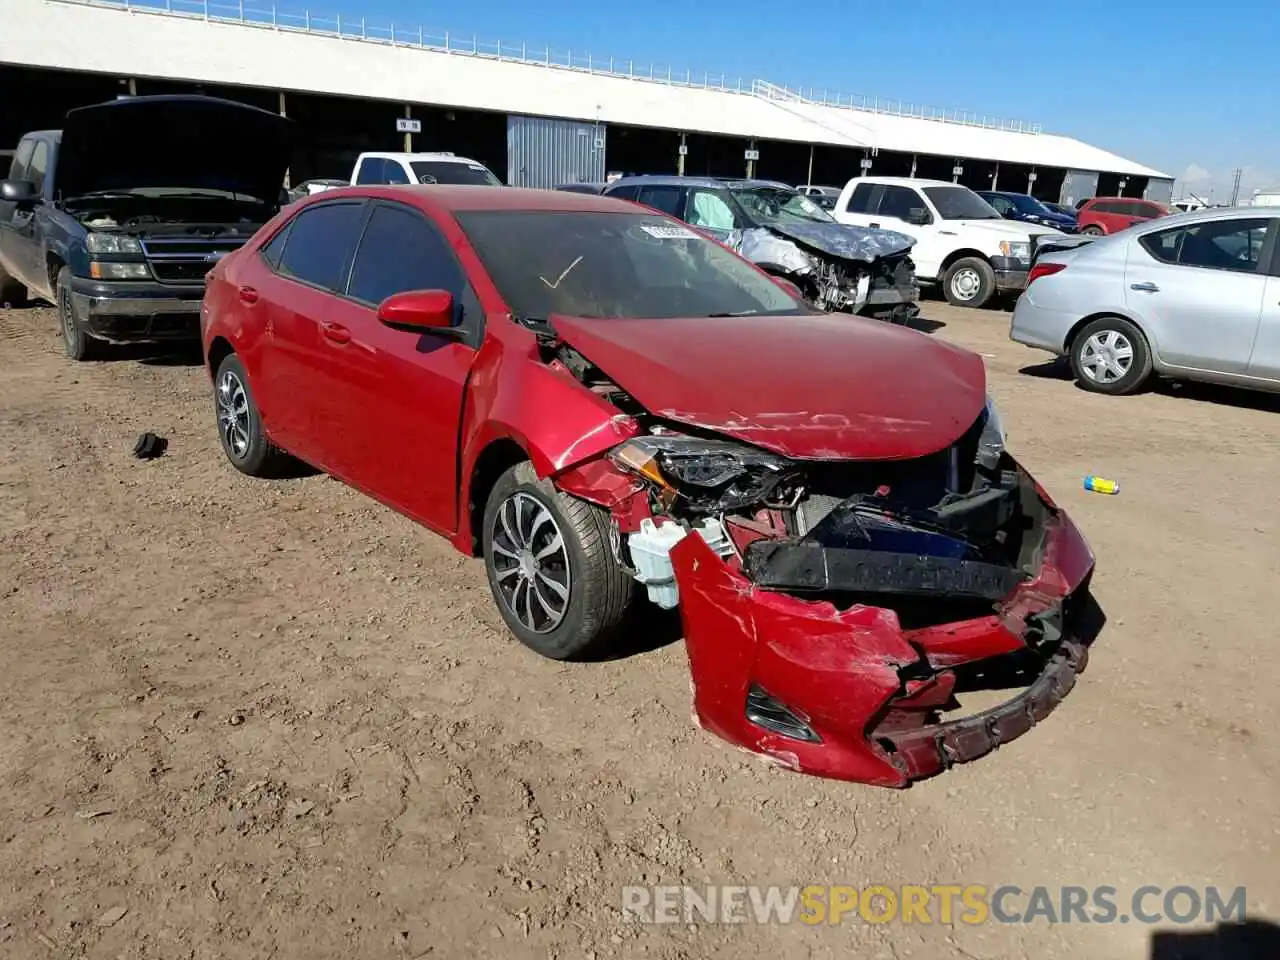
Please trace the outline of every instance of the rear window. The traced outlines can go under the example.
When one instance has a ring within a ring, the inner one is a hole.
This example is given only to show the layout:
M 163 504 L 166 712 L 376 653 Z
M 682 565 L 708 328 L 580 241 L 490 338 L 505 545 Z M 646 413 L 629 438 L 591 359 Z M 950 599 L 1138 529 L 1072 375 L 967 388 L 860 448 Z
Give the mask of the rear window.
M 556 211 L 469 211 L 456 216 L 510 310 L 523 317 L 544 320 L 555 314 L 592 318 L 666 318 L 808 314 L 807 307 L 745 261 L 683 223 L 653 214 Z

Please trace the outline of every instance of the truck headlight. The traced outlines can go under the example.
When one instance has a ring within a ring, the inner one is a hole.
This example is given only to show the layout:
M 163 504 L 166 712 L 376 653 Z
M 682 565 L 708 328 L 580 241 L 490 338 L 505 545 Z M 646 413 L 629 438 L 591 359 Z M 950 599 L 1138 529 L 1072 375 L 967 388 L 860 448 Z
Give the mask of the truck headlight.
M 125 234 L 105 233 L 89 233 L 86 239 L 86 246 L 89 253 L 94 254 L 139 254 L 143 252 L 140 242 L 137 238 Z
M 145 280 L 151 277 L 150 271 L 146 263 L 120 263 L 93 261 L 89 265 L 90 278 L 102 280 Z
M 1009 258 L 1021 261 L 1029 261 L 1030 257 L 1030 241 L 999 241 L 999 248 L 1002 255 Z

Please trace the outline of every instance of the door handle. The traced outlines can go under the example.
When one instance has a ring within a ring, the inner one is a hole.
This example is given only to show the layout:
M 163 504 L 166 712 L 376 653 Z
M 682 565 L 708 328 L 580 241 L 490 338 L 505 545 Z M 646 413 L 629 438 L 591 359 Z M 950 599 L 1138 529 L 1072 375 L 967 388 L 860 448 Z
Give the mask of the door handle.
M 328 339 L 339 344 L 347 344 L 351 339 L 351 333 L 349 329 L 336 323 L 324 322 L 321 325 L 322 334 Z
M 237 292 L 241 301 L 247 304 L 252 304 L 258 302 L 259 295 L 256 289 L 250 286 L 241 286 Z
M 1129 286 L 1131 290 L 1142 292 L 1158 292 L 1159 288 L 1154 282 L 1142 282 L 1140 283 L 1134 283 Z

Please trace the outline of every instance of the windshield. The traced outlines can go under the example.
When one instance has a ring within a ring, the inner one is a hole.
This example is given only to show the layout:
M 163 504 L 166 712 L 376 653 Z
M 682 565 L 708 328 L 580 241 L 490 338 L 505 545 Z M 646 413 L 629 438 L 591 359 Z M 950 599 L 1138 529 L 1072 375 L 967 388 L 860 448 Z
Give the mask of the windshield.
M 519 316 L 544 320 L 554 314 L 591 318 L 677 318 L 733 315 L 796 315 L 810 313 L 807 307 L 738 256 L 680 222 L 656 214 L 555 211 L 490 211 L 459 212 L 457 219 L 509 308 Z
M 730 191 L 749 216 L 758 223 L 769 225 L 781 223 L 834 223 L 834 219 L 811 199 L 791 190 L 779 187 L 745 186 L 740 187 L 730 186 Z
M 1032 196 L 1021 194 L 1004 194 L 1003 196 L 1021 213 L 1041 216 L 1054 213 L 1048 207 Z
M 989 204 L 970 189 L 962 186 L 935 186 L 924 188 L 924 192 L 937 209 L 941 218 L 945 220 L 984 219 L 1001 219 L 1001 215 Z
M 418 182 L 424 184 L 455 184 L 501 186 L 501 181 L 489 170 L 481 164 L 468 161 L 411 161 L 410 165 Z

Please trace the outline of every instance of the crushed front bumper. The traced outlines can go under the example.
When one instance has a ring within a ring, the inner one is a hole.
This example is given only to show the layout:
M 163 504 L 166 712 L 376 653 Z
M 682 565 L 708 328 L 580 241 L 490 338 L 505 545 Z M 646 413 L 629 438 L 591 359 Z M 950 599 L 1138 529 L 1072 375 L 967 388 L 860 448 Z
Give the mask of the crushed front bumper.
M 204 285 L 170 285 L 141 281 L 117 282 L 97 281 L 85 278 L 74 278 L 72 282 L 72 301 L 77 316 L 91 336 L 113 342 L 145 342 L 163 340 L 199 340 L 199 313 L 204 290 Z
M 1086 542 L 1066 515 L 1054 510 L 1046 521 L 1037 576 L 1019 583 L 987 616 L 906 630 L 889 608 L 856 604 L 846 608 L 761 588 L 710 549 L 701 537 L 686 537 L 671 550 L 694 689 L 694 712 L 701 726 L 729 741 L 796 771 L 899 788 L 983 755 L 1026 732 L 1056 707 L 1087 663 L 1087 648 L 1100 624 L 1087 592 L 1094 561 Z M 1022 692 L 997 707 L 955 720 L 943 719 L 970 670 L 1017 660 L 1027 682 Z M 758 704 L 762 695 L 811 736 L 784 735 L 749 718 L 749 696 Z

